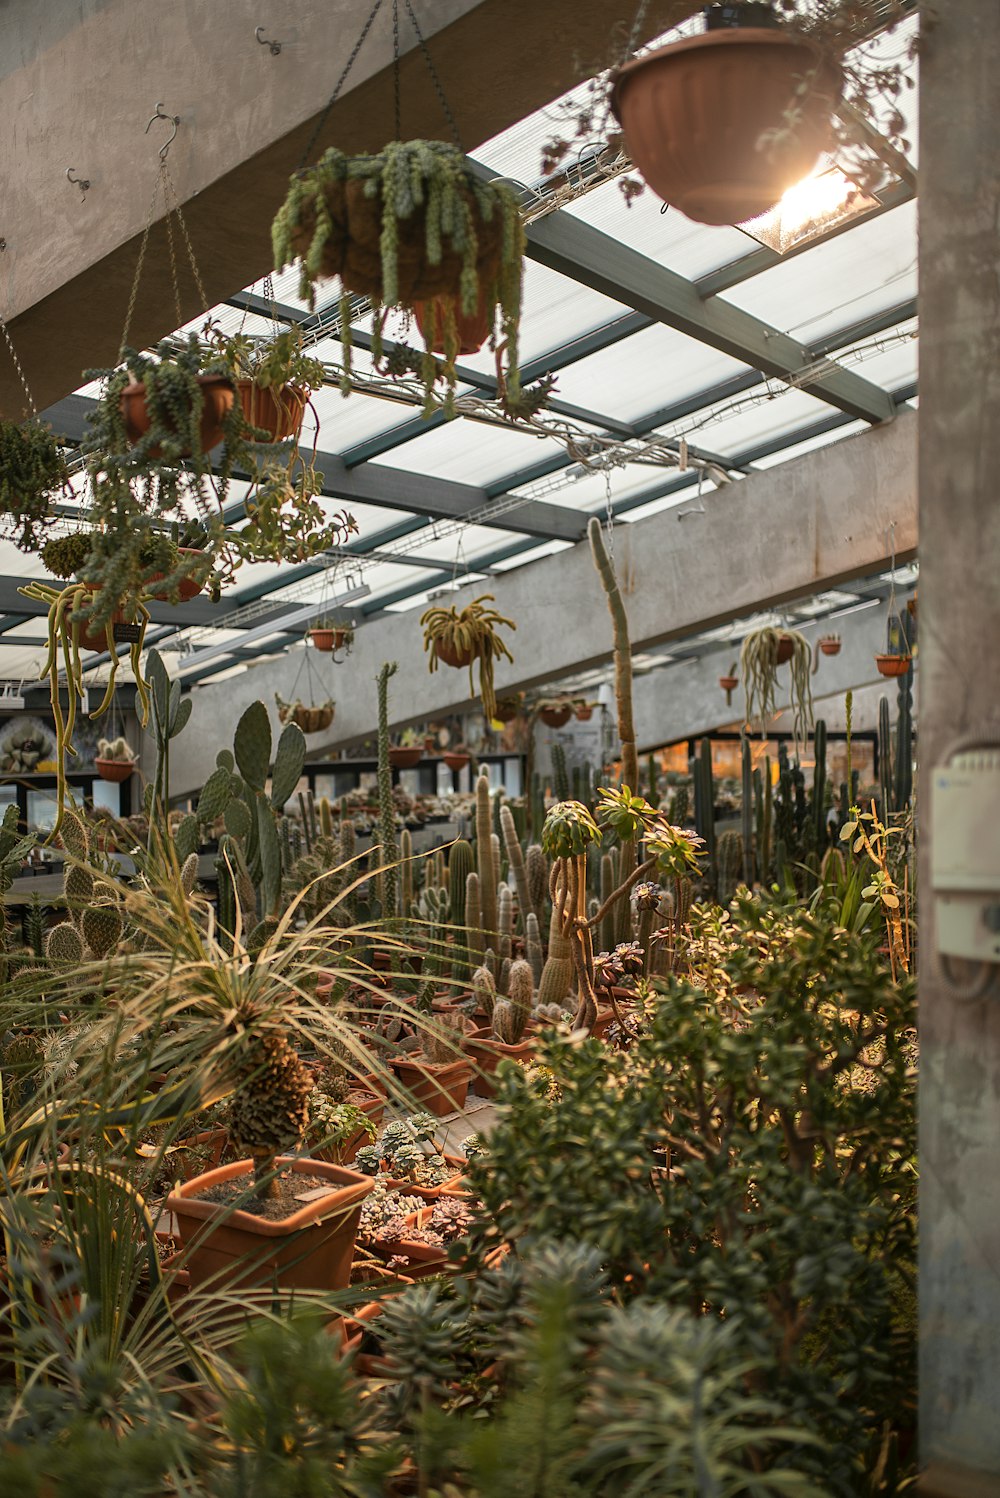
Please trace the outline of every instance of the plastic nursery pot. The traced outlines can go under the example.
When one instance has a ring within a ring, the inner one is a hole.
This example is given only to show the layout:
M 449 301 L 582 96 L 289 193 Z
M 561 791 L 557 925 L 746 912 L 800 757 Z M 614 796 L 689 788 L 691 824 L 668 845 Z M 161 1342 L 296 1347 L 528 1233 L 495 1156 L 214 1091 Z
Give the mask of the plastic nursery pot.
M 781 634 L 778 639 L 776 649 L 776 663 L 779 665 L 784 664 L 791 660 L 794 650 L 794 642 L 790 635 L 785 634 Z
M 390 764 L 397 768 L 406 769 L 415 767 L 423 757 L 424 751 L 419 747 L 390 747 L 388 752 Z
M 819 645 L 820 650 L 824 655 L 831 656 L 835 656 L 839 654 L 841 650 L 841 643 L 840 639 L 828 637 L 820 638 Z
M 450 752 L 443 753 L 443 760 L 448 769 L 457 772 L 463 769 L 469 764 L 470 756 L 464 753 Z
M 202 394 L 202 410 L 199 427 L 199 446 L 202 453 L 208 453 L 223 440 L 223 422 L 234 403 L 236 393 L 230 379 L 221 375 L 206 375 L 197 377 Z M 133 444 L 141 440 L 149 430 L 151 422 L 147 407 L 145 384 L 131 381 L 121 392 L 120 404 L 128 438 Z M 150 450 L 150 456 L 154 460 L 160 456 L 160 450 Z M 181 457 L 192 455 L 187 449 L 177 455 Z
M 877 654 L 875 658 L 875 663 L 879 672 L 883 677 L 894 678 L 906 675 L 911 666 L 911 657 L 907 655 L 885 654 Z
M 535 1048 L 534 1038 L 530 1035 L 514 1045 L 505 1044 L 494 1037 L 491 1030 L 487 1025 L 465 1038 L 465 1050 L 478 1069 L 474 1081 L 475 1089 L 481 1096 L 492 1097 L 496 1090 L 494 1074 L 500 1061 L 506 1058 L 523 1064 L 532 1058 Z
M 471 665 L 476 656 L 472 646 L 465 650 L 459 650 L 440 637 L 435 642 L 435 652 L 439 659 L 446 664 L 455 668 L 463 668 Z
M 539 714 L 540 720 L 549 727 L 556 729 L 563 727 L 572 715 L 573 709 L 569 706 L 563 707 L 548 707 L 540 709 Z
M 219 1184 L 252 1175 L 252 1160 L 238 1161 L 198 1175 L 169 1193 L 163 1206 L 173 1214 L 185 1249 L 185 1259 L 193 1288 L 213 1279 L 214 1285 L 269 1286 L 276 1282 L 283 1289 L 343 1289 L 348 1285 L 362 1201 L 373 1187 L 373 1179 L 339 1166 L 312 1159 L 283 1156 L 277 1162 L 280 1169 L 322 1178 L 330 1183 L 329 1193 L 299 1205 L 289 1217 L 275 1221 L 258 1217 L 250 1210 L 233 1209 L 229 1204 L 205 1200 L 202 1193 Z
M 712 30 L 682 39 L 629 62 L 615 76 L 611 97 L 612 110 L 621 124 L 627 149 L 646 182 L 661 198 L 697 222 L 716 225 L 739 224 L 772 208 L 790 186 L 806 177 L 832 138 L 831 116 L 843 89 L 840 68 L 807 39 L 784 27 L 753 26 Z
M 112 760 L 95 756 L 94 765 L 100 779 L 113 783 L 121 783 L 127 780 L 133 773 L 135 766 L 133 761 Z
M 298 437 L 302 428 L 307 400 L 306 391 L 289 383 L 276 390 L 272 387 L 262 387 L 249 378 L 237 380 L 237 390 L 245 419 L 250 426 L 264 431 L 268 435 L 249 439 L 259 443 L 275 443 Z
M 472 1062 L 462 1058 L 443 1065 L 406 1057 L 393 1057 L 390 1063 L 401 1084 L 411 1094 L 413 1099 L 437 1118 L 462 1109 L 467 1098 L 473 1070 Z
M 475 313 L 470 315 L 463 313 L 458 302 L 454 303 L 459 356 L 470 356 L 480 351 L 492 332 L 492 308 L 485 306 L 481 292 Z M 418 327 L 425 342 L 433 352 L 440 354 L 444 352 L 444 331 L 447 301 L 441 297 L 432 301 L 418 301 L 413 309 Z

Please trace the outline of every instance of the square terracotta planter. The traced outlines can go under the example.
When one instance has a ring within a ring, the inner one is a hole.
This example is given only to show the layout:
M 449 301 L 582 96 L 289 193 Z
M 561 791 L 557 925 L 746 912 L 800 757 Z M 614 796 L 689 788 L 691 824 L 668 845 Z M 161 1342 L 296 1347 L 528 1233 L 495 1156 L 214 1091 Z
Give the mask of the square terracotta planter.
M 463 1058 L 444 1065 L 436 1065 L 423 1059 L 413 1060 L 403 1057 L 395 1057 L 390 1063 L 400 1082 L 411 1094 L 414 1100 L 436 1117 L 443 1117 L 452 1112 L 460 1111 L 465 1104 L 473 1071 L 472 1062 Z
M 296 1173 L 320 1177 L 330 1183 L 329 1193 L 300 1206 L 288 1217 L 275 1221 L 256 1216 L 252 1211 L 204 1199 L 203 1192 L 219 1184 L 252 1175 L 253 1161 L 246 1160 L 224 1165 L 181 1184 L 165 1198 L 164 1209 L 174 1215 L 193 1289 L 211 1280 L 214 1287 L 267 1287 L 277 1281 L 279 1288 L 331 1290 L 348 1287 L 362 1201 L 375 1184 L 370 1177 L 323 1161 L 284 1156 L 276 1163 Z
M 515 1045 L 508 1045 L 494 1038 L 491 1027 L 485 1026 L 465 1038 L 465 1048 L 470 1058 L 478 1069 L 475 1079 L 476 1090 L 481 1096 L 492 1097 L 496 1091 L 494 1074 L 500 1061 L 507 1058 L 522 1063 L 529 1061 L 534 1054 L 535 1038 L 529 1034 L 520 1042 Z

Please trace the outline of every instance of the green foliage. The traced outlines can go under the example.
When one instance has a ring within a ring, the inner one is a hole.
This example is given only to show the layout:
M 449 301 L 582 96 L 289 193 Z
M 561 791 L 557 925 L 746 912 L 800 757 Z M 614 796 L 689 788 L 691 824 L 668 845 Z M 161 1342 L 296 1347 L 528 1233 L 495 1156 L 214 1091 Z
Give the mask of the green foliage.
M 21 551 L 35 551 L 50 517 L 50 509 L 54 493 L 68 482 L 65 460 L 49 429 L 34 419 L 22 424 L 0 419 L 0 514 L 5 522 L 4 531 Z
M 601 831 L 587 807 L 580 802 L 564 801 L 549 808 L 542 831 L 541 844 L 543 853 L 550 859 L 566 859 L 584 855 L 591 843 L 601 843 Z

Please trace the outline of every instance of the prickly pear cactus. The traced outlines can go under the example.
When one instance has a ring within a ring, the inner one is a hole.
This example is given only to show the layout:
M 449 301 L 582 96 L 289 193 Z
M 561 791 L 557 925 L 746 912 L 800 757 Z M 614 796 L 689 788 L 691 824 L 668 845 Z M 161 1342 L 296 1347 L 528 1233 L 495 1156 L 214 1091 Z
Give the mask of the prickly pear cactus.
M 123 934 L 123 925 L 122 918 L 117 906 L 109 904 L 87 906 L 82 915 L 82 937 L 96 958 L 104 958 L 116 951 Z
M 83 939 L 71 922 L 63 922 L 49 930 L 45 946 L 45 955 L 53 966 L 63 968 L 80 965 L 83 961 L 85 953 Z

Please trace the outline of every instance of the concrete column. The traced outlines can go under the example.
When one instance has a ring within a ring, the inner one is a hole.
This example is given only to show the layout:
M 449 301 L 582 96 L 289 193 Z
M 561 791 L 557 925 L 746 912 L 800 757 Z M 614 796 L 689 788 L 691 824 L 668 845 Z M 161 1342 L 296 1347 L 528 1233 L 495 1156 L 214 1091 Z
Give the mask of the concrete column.
M 957 736 L 1000 733 L 1000 678 L 995 647 L 1000 608 L 1000 534 L 996 490 L 1000 459 L 1000 10 L 997 0 L 950 0 L 934 5 L 924 29 L 920 84 L 920 284 L 921 390 L 919 415 L 920 655 L 921 958 L 920 963 L 921 1045 L 921 1450 L 926 1494 L 994 1494 L 1000 1491 L 1000 1131 L 1000 986 L 995 978 L 992 997 L 972 1003 L 959 1000 L 937 968 L 930 878 L 932 855 L 928 832 L 931 771 Z M 982 835 L 1000 842 L 1000 827 L 985 826 Z

